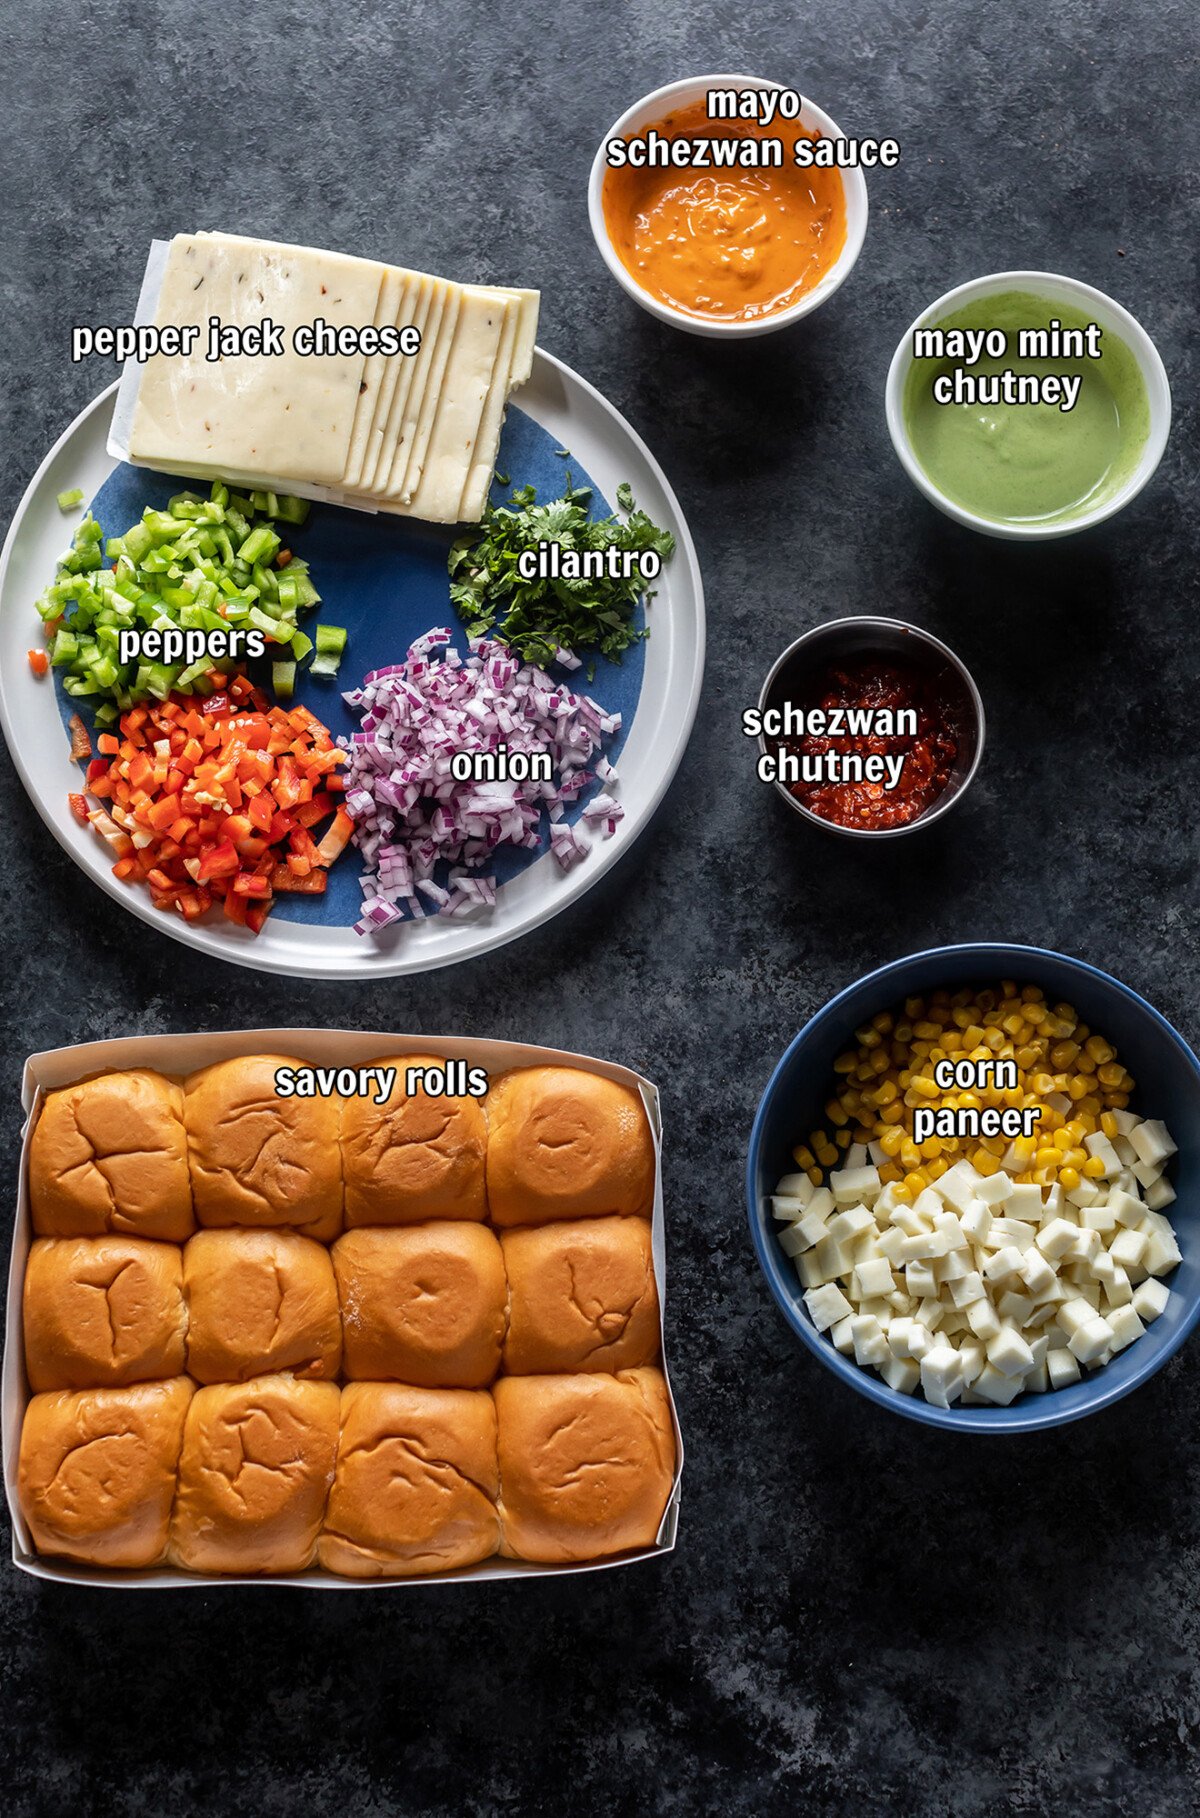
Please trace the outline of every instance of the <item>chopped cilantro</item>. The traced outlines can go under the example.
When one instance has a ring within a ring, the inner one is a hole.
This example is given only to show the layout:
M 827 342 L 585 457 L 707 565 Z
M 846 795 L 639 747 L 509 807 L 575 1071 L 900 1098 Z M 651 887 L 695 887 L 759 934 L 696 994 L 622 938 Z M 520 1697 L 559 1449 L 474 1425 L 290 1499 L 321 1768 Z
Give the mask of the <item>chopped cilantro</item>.
M 514 491 L 507 506 L 488 505 L 479 527 L 455 542 L 449 554 L 450 599 L 471 636 L 492 635 L 510 646 L 521 658 L 543 666 L 553 661 L 558 650 L 594 651 L 611 660 L 648 634 L 631 623 L 639 597 L 652 598 L 639 574 L 628 579 L 606 575 L 595 579 L 521 578 L 517 566 L 522 553 L 544 543 L 557 543 L 564 551 L 601 552 L 611 549 L 636 553 L 652 550 L 665 562 L 675 551 L 674 537 L 636 509 L 629 483 L 617 487 L 617 501 L 626 517 L 590 518 L 591 488 L 572 486 L 569 471 L 564 495 L 539 506 L 532 485 Z

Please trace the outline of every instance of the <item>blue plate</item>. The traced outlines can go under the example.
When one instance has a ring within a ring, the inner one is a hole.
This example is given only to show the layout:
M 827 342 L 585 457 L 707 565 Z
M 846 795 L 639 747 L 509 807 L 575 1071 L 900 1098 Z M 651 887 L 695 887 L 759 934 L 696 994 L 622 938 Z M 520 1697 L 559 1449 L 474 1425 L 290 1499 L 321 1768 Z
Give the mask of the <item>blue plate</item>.
M 944 947 L 908 956 L 865 976 L 828 1003 L 795 1038 L 776 1067 L 761 1100 L 751 1133 L 745 1181 L 751 1234 L 767 1284 L 792 1329 L 815 1355 L 846 1384 L 883 1407 L 925 1424 L 960 1431 L 1013 1434 L 1063 1425 L 1114 1403 L 1145 1382 L 1179 1349 L 1200 1318 L 1200 1218 L 1195 1207 L 1200 1179 L 1200 1062 L 1178 1032 L 1137 993 L 1102 971 L 1067 955 L 1030 947 L 996 943 Z M 780 1176 L 794 1169 L 792 1147 L 820 1120 L 819 1109 L 828 1099 L 834 1058 L 853 1043 L 853 1032 L 871 1017 L 908 996 L 971 984 L 983 986 L 1003 978 L 1040 986 L 1050 1001 L 1070 1001 L 1085 1021 L 1112 1042 L 1137 1083 L 1135 1107 L 1144 1115 L 1164 1120 L 1180 1152 L 1170 1166 L 1177 1199 L 1166 1211 L 1178 1231 L 1183 1260 L 1166 1281 L 1171 1291 L 1167 1308 L 1139 1339 L 1101 1369 L 1066 1389 L 1022 1396 L 1008 1408 L 954 1406 L 945 1410 L 890 1388 L 874 1372 L 841 1355 L 810 1321 L 794 1265 L 780 1247 L 768 1201 Z
M 452 626 L 459 651 L 466 652 L 466 632 L 450 604 L 446 556 L 459 531 L 314 503 L 306 524 L 289 539 L 308 562 L 322 604 L 299 618 L 308 635 L 321 621 L 346 628 L 349 636 L 339 675 L 331 679 L 313 678 L 305 666 L 298 671 L 294 703 L 304 703 L 336 736 L 353 734 L 359 719 L 344 703 L 341 692 L 356 687 L 368 671 L 402 661 L 410 644 L 433 627 Z M 492 501 L 502 502 L 513 488 L 533 484 L 540 502 L 560 496 L 566 483 L 592 486 L 591 516 L 608 517 L 613 509 L 574 459 L 563 456 L 554 437 L 520 409 L 509 407 L 496 467 L 509 485 L 493 484 Z M 120 463 L 103 484 L 90 506 L 106 535 L 121 534 L 150 506 L 164 510 L 170 497 L 185 489 L 205 493 L 204 484 Z M 574 691 L 590 694 L 607 713 L 621 712 L 622 726 L 604 745 L 605 755 L 616 761 L 634 718 L 644 674 L 645 644 L 638 640 L 618 664 L 596 657 L 594 680 L 588 681 L 589 662 L 577 671 L 554 670 Z M 351 847 L 330 871 L 328 890 L 321 896 L 285 895 L 277 898 L 271 919 L 346 927 L 359 919 L 361 900 L 357 855 Z M 549 850 L 549 823 L 543 815 L 542 840 L 537 850 L 500 849 L 488 869 L 499 885 L 509 881 Z M 60 672 L 54 672 L 59 710 L 64 722 L 87 705 L 64 693 Z M 599 784 L 582 792 L 566 813 L 575 821 Z M 251 673 L 269 689 L 269 663 L 249 665 Z M 639 602 L 633 623 L 644 627 L 644 604 Z

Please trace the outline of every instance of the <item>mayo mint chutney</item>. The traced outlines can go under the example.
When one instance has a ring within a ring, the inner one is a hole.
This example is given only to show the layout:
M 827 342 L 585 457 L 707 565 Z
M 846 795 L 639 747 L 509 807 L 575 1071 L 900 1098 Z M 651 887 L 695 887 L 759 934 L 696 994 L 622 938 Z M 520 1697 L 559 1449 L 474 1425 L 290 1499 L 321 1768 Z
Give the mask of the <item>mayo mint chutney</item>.
M 1105 329 L 1099 339 L 1100 357 L 1065 355 L 1039 359 L 1019 352 L 1020 332 L 1060 326 L 1060 343 L 1087 348 L 1092 317 L 1064 301 L 1017 291 L 981 297 L 930 326 L 945 332 L 962 331 L 971 350 L 980 346 L 982 330 L 1002 330 L 1008 343 L 1003 353 L 913 359 L 904 385 L 903 414 L 913 453 L 932 485 L 958 506 L 996 523 L 1064 523 L 1096 508 L 1123 487 L 1137 467 L 1150 430 L 1150 409 L 1144 380 L 1134 353 L 1113 331 Z M 1055 402 L 1004 402 L 1005 393 L 1029 393 L 1038 387 L 1002 380 L 1005 372 L 1030 381 L 1051 376 L 1069 382 L 1045 386 Z M 975 401 L 939 403 L 936 396 L 965 394 Z M 1073 399 L 1070 409 L 1062 408 L 1062 398 Z

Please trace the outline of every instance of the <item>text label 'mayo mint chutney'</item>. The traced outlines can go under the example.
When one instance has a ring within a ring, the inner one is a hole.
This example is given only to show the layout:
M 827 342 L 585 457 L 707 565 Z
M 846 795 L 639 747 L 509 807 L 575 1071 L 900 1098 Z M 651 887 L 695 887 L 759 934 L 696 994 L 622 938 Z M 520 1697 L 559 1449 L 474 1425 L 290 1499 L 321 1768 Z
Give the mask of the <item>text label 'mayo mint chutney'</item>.
M 930 482 L 952 502 L 997 524 L 1067 521 L 1095 508 L 1120 490 L 1137 467 L 1150 427 L 1149 402 L 1137 359 L 1112 330 L 1098 331 L 1091 317 L 1063 302 L 1016 291 L 978 299 L 932 325 L 945 337 L 945 353 L 934 335 L 932 357 L 914 358 L 906 380 L 903 404 L 905 422 L 914 453 Z M 1028 350 L 1049 347 L 1045 358 Z

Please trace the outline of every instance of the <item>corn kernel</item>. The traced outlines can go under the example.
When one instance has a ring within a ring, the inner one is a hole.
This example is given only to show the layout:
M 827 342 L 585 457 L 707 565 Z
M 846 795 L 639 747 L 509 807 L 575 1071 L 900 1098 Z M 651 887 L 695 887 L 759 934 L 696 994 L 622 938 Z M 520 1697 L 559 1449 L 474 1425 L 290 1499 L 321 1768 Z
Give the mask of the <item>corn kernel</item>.
M 903 1178 L 901 1168 L 895 1162 L 884 1162 L 878 1169 L 881 1181 L 886 1185 L 898 1182 Z
M 1115 1116 L 1110 1112 L 1105 1112 L 1101 1115 L 1100 1122 L 1101 1132 L 1111 1141 L 1118 1135 L 1118 1128 Z
M 793 1158 L 798 1167 L 808 1170 L 815 1166 L 815 1158 L 809 1146 L 800 1145 L 793 1150 Z
M 849 1122 L 849 1114 L 842 1103 L 835 1099 L 830 1099 L 825 1106 L 825 1116 L 836 1126 L 843 1126 Z
M 818 1188 L 823 1184 L 824 1176 L 822 1169 L 815 1165 L 806 1170 L 807 1175 L 813 1186 Z
M 893 1185 L 892 1191 L 894 1200 L 898 1203 L 910 1204 L 914 1196 L 911 1190 L 903 1179 Z
M 1089 1157 L 1083 1166 L 1082 1171 L 1085 1176 L 1091 1179 L 1102 1179 L 1105 1174 L 1105 1164 L 1100 1156 Z
M 857 1064 L 857 1056 L 852 1053 L 844 1053 L 837 1058 L 834 1063 L 834 1072 L 840 1074 L 849 1074 L 853 1072 Z
M 929 1178 L 923 1170 L 917 1168 L 907 1173 L 904 1179 L 904 1183 L 915 1196 L 924 1190 L 929 1184 Z
M 926 1164 L 923 1171 L 928 1175 L 930 1182 L 936 1181 L 946 1172 L 950 1164 L 946 1156 L 942 1154 Z
M 922 1159 L 926 1161 L 936 1158 L 942 1153 L 942 1141 L 934 1134 L 919 1144 Z
M 1119 1087 L 1124 1076 L 1124 1069 L 1119 1062 L 1110 1061 L 1097 1066 L 1097 1077 L 1101 1085 L 1107 1088 L 1112 1087 Z
M 838 1128 L 834 1133 L 834 1140 L 837 1147 L 841 1149 L 847 1149 L 850 1145 L 852 1138 L 850 1128 Z
M 1114 1048 L 1100 1036 L 1093 1034 L 1088 1039 L 1085 1045 L 1088 1053 L 1097 1064 L 1108 1064 L 1114 1060 L 1116 1052 Z
M 1080 1176 L 1075 1166 L 1064 1166 L 1059 1170 L 1058 1183 L 1067 1192 L 1074 1191 L 1080 1184 Z
M 981 1146 L 971 1155 L 970 1160 L 978 1173 L 986 1178 L 992 1176 L 1000 1170 L 1001 1164 L 1001 1159 Z
M 1060 1151 L 1051 1144 L 1037 1149 L 1034 1154 L 1033 1161 L 1035 1168 L 1058 1167 L 1060 1160 Z

